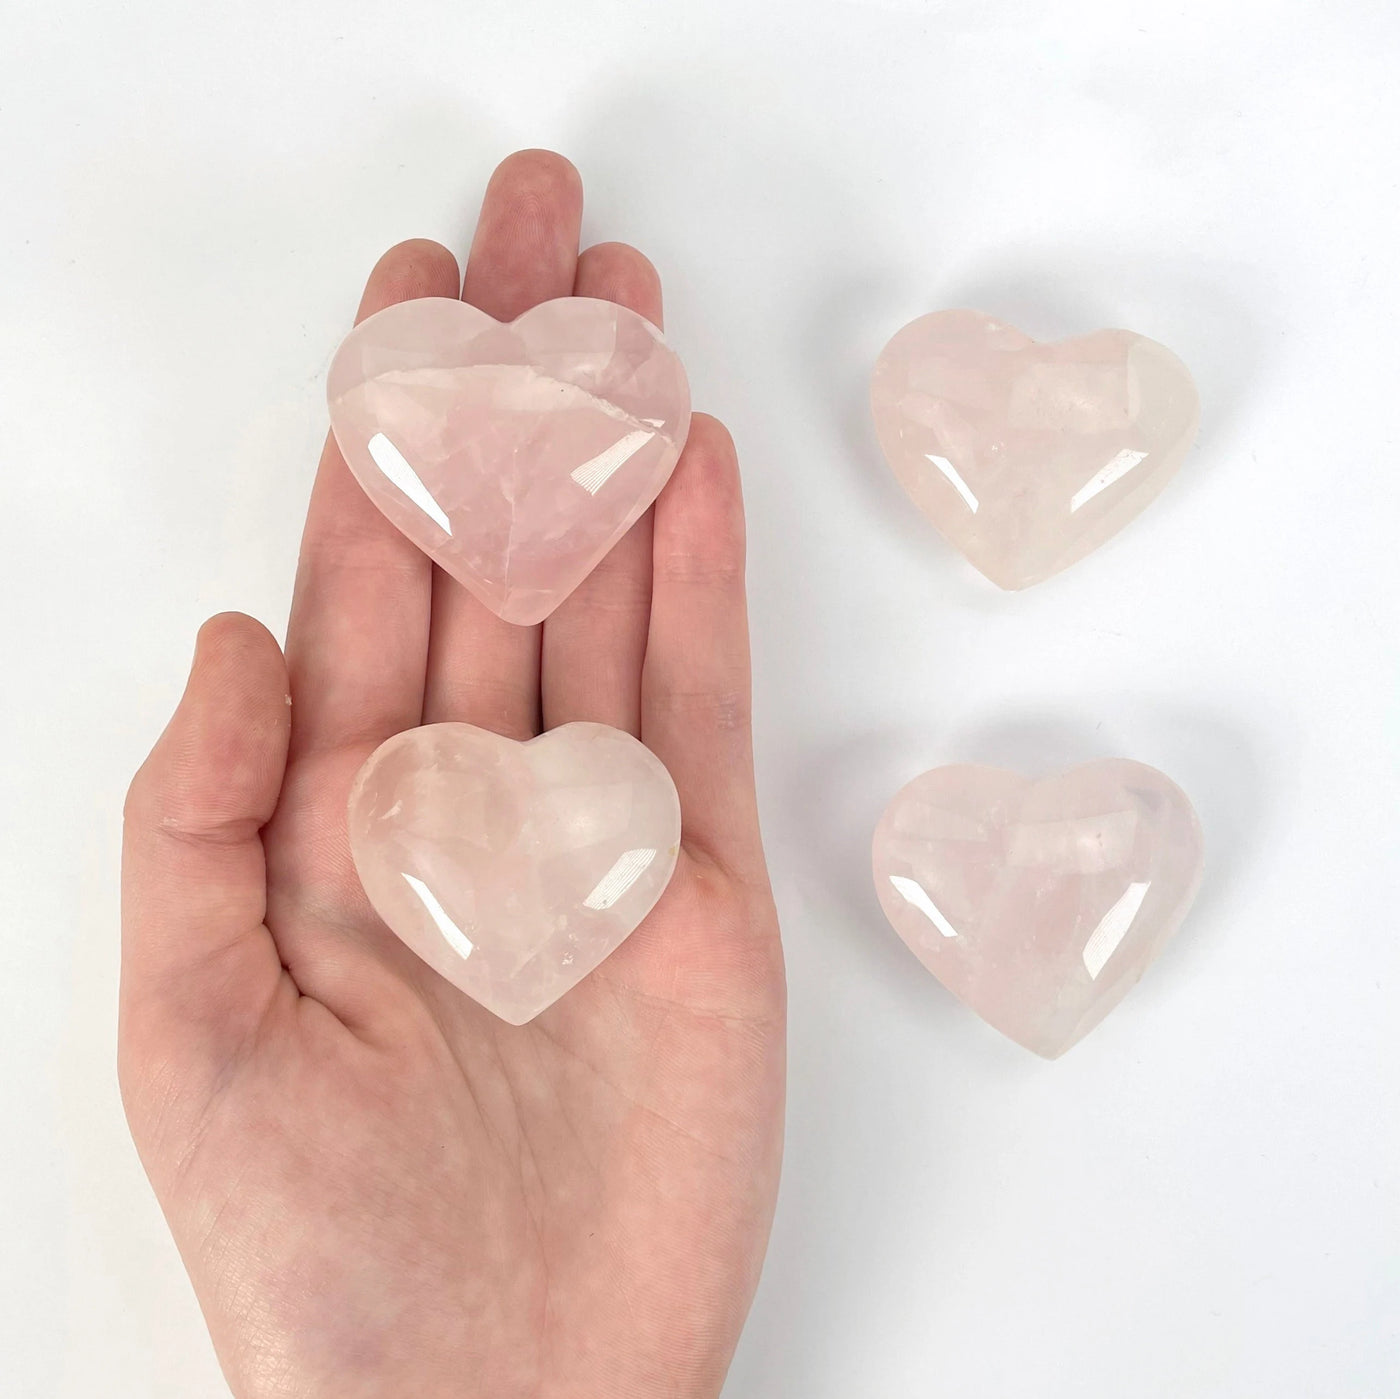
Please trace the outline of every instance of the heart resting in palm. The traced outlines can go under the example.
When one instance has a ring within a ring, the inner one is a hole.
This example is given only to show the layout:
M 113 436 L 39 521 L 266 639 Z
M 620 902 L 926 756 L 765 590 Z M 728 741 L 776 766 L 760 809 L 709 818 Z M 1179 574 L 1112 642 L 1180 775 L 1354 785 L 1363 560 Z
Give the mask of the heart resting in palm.
M 750 1303 L 768 1235 L 779 1174 L 784 1073 L 784 975 L 752 784 L 742 502 L 734 449 L 720 424 L 697 415 L 683 457 L 655 505 L 541 627 L 505 624 L 410 545 L 371 506 L 328 439 L 311 496 L 284 653 L 258 622 L 226 613 L 202 627 L 184 698 L 130 789 L 125 816 L 119 1074 L 131 1131 L 191 1277 L 231 1390 L 252 1398 L 630 1399 L 717 1394 Z M 635 733 L 668 767 L 682 800 L 682 853 L 671 885 L 646 921 L 591 977 L 525 1027 L 507 1026 L 448 986 L 388 932 L 367 904 L 350 860 L 344 810 L 353 775 L 380 741 L 409 727 L 455 719 L 519 738 L 581 719 Z M 563 158 L 534 150 L 507 158 L 488 184 L 464 278 L 442 246 L 419 240 L 392 248 L 370 274 L 359 316 L 411 297 L 459 295 L 501 320 L 561 294 L 613 299 L 661 323 L 660 284 L 643 255 L 619 243 L 578 250 L 582 194 L 577 174 Z

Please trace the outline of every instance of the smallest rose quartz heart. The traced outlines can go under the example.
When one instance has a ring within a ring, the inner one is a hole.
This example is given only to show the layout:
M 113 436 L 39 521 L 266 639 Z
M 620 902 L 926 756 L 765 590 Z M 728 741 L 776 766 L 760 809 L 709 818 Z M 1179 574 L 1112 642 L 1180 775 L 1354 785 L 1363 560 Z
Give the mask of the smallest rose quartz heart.
M 1195 437 L 1199 415 L 1198 396 L 1186 366 L 1165 347 L 1127 330 L 1104 330 L 1056 343 L 1037 343 L 1019 330 L 975 311 L 951 310 L 925 315 L 901 329 L 880 352 L 872 379 L 871 404 L 879 442 L 898 480 L 933 525 L 989 579 L 1006 590 L 1028 587 L 1073 564 L 1118 532 L 1151 502 L 1173 476 Z
M 943 985 L 995 1028 L 1047 1059 L 1058 1057 L 1091 1030 L 1133 986 L 1181 923 L 1198 889 L 1204 852 L 1199 822 L 1186 796 L 1160 772 L 1136 762 L 1106 759 L 1037 782 L 987 766 L 947 766 L 915 778 L 894 797 L 874 832 L 873 863 L 877 897 L 895 931 Z
M 616 949 L 650 912 L 667 886 L 678 857 L 680 806 L 673 782 L 662 763 L 633 736 L 595 723 L 569 723 L 522 744 L 464 723 L 440 723 L 402 732 L 379 746 L 362 767 L 353 784 L 348 813 L 351 852 L 367 896 L 377 913 L 410 949 L 459 989 L 510 1024 L 525 1024 L 562 996 Z

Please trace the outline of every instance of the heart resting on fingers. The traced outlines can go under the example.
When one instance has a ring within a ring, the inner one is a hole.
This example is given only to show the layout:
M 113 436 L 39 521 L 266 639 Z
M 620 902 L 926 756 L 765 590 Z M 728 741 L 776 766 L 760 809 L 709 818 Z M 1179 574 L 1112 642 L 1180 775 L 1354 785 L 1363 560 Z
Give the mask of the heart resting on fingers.
M 620 945 L 658 902 L 677 862 L 681 821 L 677 789 L 660 761 L 635 738 L 605 725 L 571 722 L 522 744 L 464 723 L 442 723 L 400 733 L 381 745 L 361 769 L 350 795 L 349 826 L 352 854 L 368 898 L 392 931 L 447 980 L 510 1024 L 525 1024 L 563 995 Z
M 681 362 L 649 321 L 623 305 L 583 296 L 547 300 L 506 325 L 460 299 L 432 297 L 400 302 L 366 319 L 347 336 L 332 362 L 327 388 L 332 427 L 345 460 L 372 501 L 394 525 L 497 615 L 520 626 L 537 623 L 553 612 L 655 500 L 678 460 L 689 426 L 690 394 Z

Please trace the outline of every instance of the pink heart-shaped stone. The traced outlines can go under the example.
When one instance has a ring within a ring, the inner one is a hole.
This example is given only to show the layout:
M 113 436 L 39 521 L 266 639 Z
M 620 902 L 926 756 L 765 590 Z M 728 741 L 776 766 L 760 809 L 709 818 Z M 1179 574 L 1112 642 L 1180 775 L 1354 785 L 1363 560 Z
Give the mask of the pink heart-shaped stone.
M 873 844 L 874 879 L 881 907 L 898 934 L 945 987 L 1002 1033 L 1044 1057 L 1056 1058 L 1091 1030 L 1137 981 L 1185 916 L 1199 886 L 1204 852 L 1199 822 L 1186 796 L 1162 774 L 1137 762 L 1105 759 L 1038 781 L 984 766 L 949 766 L 926 772 L 898 792 L 878 823 Z
M 680 806 L 674 784 L 662 763 L 634 737 L 603 725 L 571 722 L 522 744 L 464 723 L 440 723 L 402 732 L 380 745 L 361 768 L 351 790 L 348 817 L 351 852 L 365 892 L 379 916 L 416 954 L 466 994 L 509 1023 L 524 1024 L 562 996 L 622 943 L 659 900 L 674 870 L 680 841 Z
M 563 298 L 541 303 L 507 325 L 455 298 L 423 298 L 397 303 L 367 318 L 348 335 L 332 360 L 327 387 L 332 429 L 345 460 L 372 501 L 404 534 L 499 616 L 518 625 L 541 621 L 567 596 L 653 502 L 674 468 L 689 429 L 690 403 L 685 370 L 651 323 L 623 306 L 589 298 Z
M 1176 471 L 1195 437 L 1200 405 L 1189 371 L 1167 348 L 1132 332 L 1110 329 L 1056 343 L 1038 344 L 1020 331 L 975 311 L 955 310 L 929 314 L 900 329 L 879 355 L 872 380 L 872 409 L 879 442 L 898 479 L 923 513 L 986 577 L 1005 589 L 1019 589 L 1043 580 L 1080 559 L 1124 527 L 1153 500 Z

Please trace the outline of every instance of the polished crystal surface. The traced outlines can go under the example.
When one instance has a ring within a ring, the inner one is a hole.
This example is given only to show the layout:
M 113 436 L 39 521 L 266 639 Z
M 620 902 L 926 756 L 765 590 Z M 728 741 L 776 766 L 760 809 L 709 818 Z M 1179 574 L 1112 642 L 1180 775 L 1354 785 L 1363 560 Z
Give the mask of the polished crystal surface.
M 464 723 L 441 723 L 399 733 L 378 747 L 356 776 L 348 811 L 351 851 L 366 894 L 381 918 L 421 958 L 474 1000 L 513 1025 L 528 1022 L 575 985 L 623 942 L 659 900 L 674 870 L 680 841 L 680 802 L 663 764 L 634 737 L 603 725 L 572 722 L 522 744 Z
M 1073 564 L 1124 527 L 1156 497 L 1180 465 L 1197 432 L 1198 396 L 1187 368 L 1165 347 L 1130 331 L 1110 329 L 1055 343 L 1037 343 L 1018 330 L 975 311 L 952 309 L 920 317 L 899 331 L 879 355 L 872 381 L 872 407 L 878 438 L 893 471 L 921 511 L 984 575 L 1003 588 L 1020 590 Z
M 1093 1028 L 1136 982 L 1183 920 L 1199 886 L 1203 857 L 1202 831 L 1188 799 L 1167 777 L 1148 766 L 1125 760 L 1104 760 L 1034 782 L 1011 772 L 971 764 L 937 768 L 915 779 L 897 794 L 878 823 L 873 845 L 874 878 L 881 907 L 901 938 L 947 989 L 1009 1038 L 1049 1059 L 1059 1056 Z
M 457 299 L 423 298 L 394 304 L 361 322 L 342 343 L 329 370 L 327 389 L 332 429 L 347 463 L 371 499 L 400 530 L 502 618 L 521 625 L 541 621 L 573 590 L 656 498 L 677 461 L 689 426 L 689 391 L 683 367 L 652 324 L 623 306 L 589 298 L 564 298 L 541 303 L 508 325 Z

